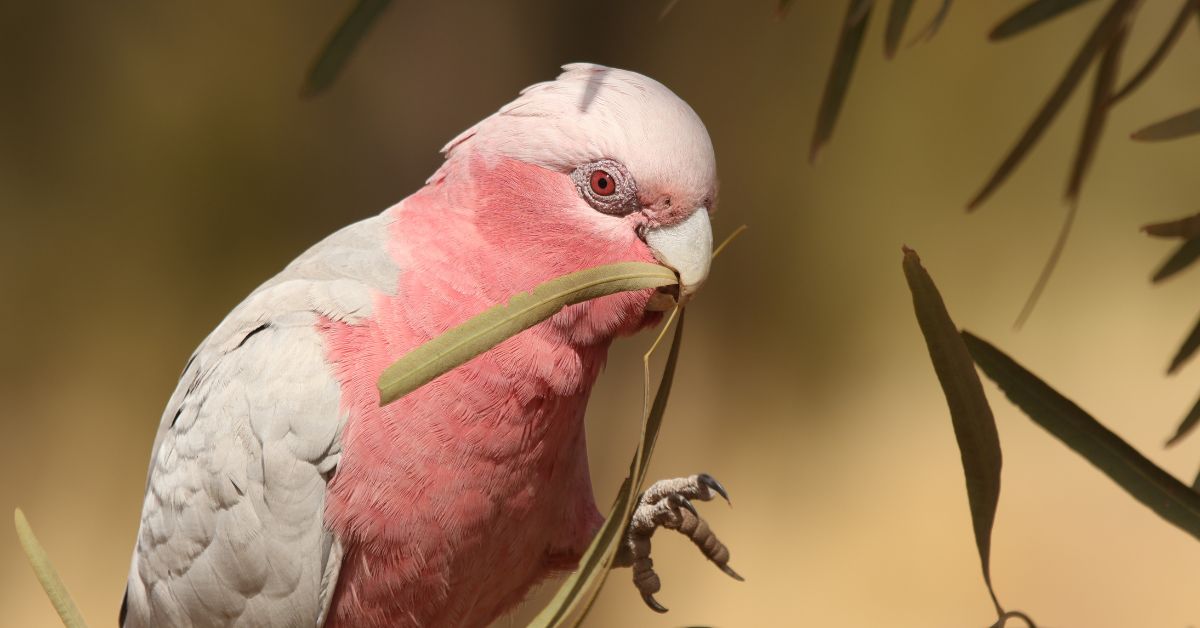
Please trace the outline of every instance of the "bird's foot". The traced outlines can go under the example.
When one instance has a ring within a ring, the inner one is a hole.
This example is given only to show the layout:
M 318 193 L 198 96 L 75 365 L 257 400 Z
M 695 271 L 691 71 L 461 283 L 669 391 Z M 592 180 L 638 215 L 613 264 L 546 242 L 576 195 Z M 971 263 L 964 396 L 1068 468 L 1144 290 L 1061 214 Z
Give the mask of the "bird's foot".
M 652 597 L 660 590 L 660 580 L 654 569 L 651 557 L 651 537 L 659 527 L 675 530 L 691 539 L 704 555 L 725 573 L 740 582 L 744 579 L 728 566 L 730 553 L 699 515 L 692 503 L 693 500 L 709 501 L 718 495 L 730 502 L 728 494 L 722 485 L 707 473 L 659 481 L 650 486 L 640 497 L 627 531 L 625 541 L 619 550 L 613 566 L 631 566 L 633 581 L 646 604 L 654 611 L 661 613 L 668 611 Z

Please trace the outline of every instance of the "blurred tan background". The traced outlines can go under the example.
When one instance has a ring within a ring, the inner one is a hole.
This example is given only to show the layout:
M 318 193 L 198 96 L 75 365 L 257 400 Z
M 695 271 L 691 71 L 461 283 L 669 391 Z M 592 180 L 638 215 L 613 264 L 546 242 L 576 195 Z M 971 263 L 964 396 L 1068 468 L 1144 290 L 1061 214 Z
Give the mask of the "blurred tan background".
M 442 143 L 512 98 L 522 86 L 553 77 L 561 63 L 586 60 L 638 70 L 665 82 L 697 109 L 715 141 L 723 183 L 717 237 L 746 222 L 752 229 L 722 257 L 690 315 L 684 357 L 651 477 L 709 471 L 728 486 L 735 505 L 701 505 L 747 582 L 734 583 L 669 532 L 655 538 L 665 616 L 646 610 L 624 572 L 614 573 L 589 622 L 594 626 L 985 626 L 993 619 L 976 557 L 959 459 L 946 408 L 919 335 L 900 269 L 900 244 L 917 247 L 959 323 L 997 343 L 1173 473 L 1190 482 L 1200 464 L 1200 436 L 1167 451 L 1161 445 L 1197 395 L 1200 364 L 1168 380 L 1164 367 L 1200 310 L 1200 271 L 1152 288 L 1147 278 L 1173 246 L 1138 234 L 1139 225 L 1200 210 L 1200 140 L 1141 146 L 1126 139 L 1132 129 L 1200 103 L 1200 41 L 1194 23 L 1160 73 L 1111 117 L 1070 245 L 1037 313 L 1019 334 L 1010 326 L 1061 224 L 1067 169 L 1082 123 L 1082 90 L 1027 163 L 975 216 L 962 209 L 1047 95 L 1105 3 L 1094 3 L 1012 42 L 988 44 L 985 32 L 1021 2 L 958 2 L 935 40 L 883 61 L 883 12 L 877 10 L 841 122 L 818 167 L 806 163 L 807 146 L 844 3 L 800 2 L 783 22 L 772 19 L 773 2 L 682 1 L 660 22 L 661 2 L 396 2 L 329 93 L 307 102 L 296 97 L 304 71 L 349 2 L 7 2 L 0 7 L 0 507 L 22 505 L 93 626 L 115 623 L 137 522 L 153 428 L 189 352 L 242 296 L 323 235 L 404 198 L 436 168 Z M 1003 490 L 994 537 L 993 575 L 1001 600 L 1052 627 L 1180 627 L 1200 624 L 1200 543 L 1158 519 L 1013 408 L 989 385 L 1005 452 Z M 591 455 L 599 503 L 607 504 L 623 476 L 638 427 L 641 337 L 618 346 L 589 411 Z M 6 523 L 0 536 L 0 602 L 6 626 L 53 626 L 56 621 Z M 1159 40 L 1179 2 L 1146 1 L 1127 58 L 1141 61 Z M 938 3 L 925 0 L 908 28 L 914 34 Z

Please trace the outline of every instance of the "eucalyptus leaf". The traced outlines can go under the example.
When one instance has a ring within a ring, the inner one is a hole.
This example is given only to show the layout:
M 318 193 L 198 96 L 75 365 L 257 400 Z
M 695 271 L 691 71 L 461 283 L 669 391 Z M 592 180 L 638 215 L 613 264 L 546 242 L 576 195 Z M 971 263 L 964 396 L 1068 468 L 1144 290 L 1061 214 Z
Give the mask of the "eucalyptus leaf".
M 1177 443 L 1195 428 L 1200 421 L 1200 400 L 1197 401 L 1185 417 L 1180 423 L 1175 432 L 1166 442 L 1166 446 L 1171 446 Z
M 885 35 L 885 53 L 888 58 L 894 57 L 900 45 L 904 30 L 910 16 L 914 0 L 892 0 Z
M 1108 46 L 1123 27 L 1129 14 L 1136 5 L 1135 0 L 1115 0 L 1079 50 L 1056 87 L 1023 134 L 982 188 L 968 204 L 969 211 L 978 208 L 1011 174 L 1041 137 L 1079 84 L 1086 71 L 1098 54 Z
M 1116 483 L 1130 495 L 1164 519 L 1200 540 L 1200 494 L 1152 463 L 1114 433 L 1107 429 L 1073 402 L 1063 396 L 994 346 L 964 330 L 962 334 L 967 347 L 976 363 L 1004 392 L 1013 403 L 1035 422 L 1082 456 Z
M 1095 76 L 1092 96 L 1085 121 L 1083 132 L 1072 168 L 1066 195 L 1069 202 L 1073 203 L 1077 202 L 1084 178 L 1092 162 L 1111 106 L 1117 77 L 1120 56 L 1127 38 L 1128 28 L 1122 28 L 1105 49 Z
M 1037 280 L 1015 322 L 1017 328 L 1022 327 L 1032 313 L 1056 267 L 1064 250 L 1078 212 L 1078 199 L 1084 179 L 1096 152 L 1112 100 L 1118 68 L 1118 62 L 1127 34 L 1127 29 L 1121 29 L 1116 37 L 1106 48 L 1096 75 L 1092 95 L 1081 138 L 1072 167 L 1065 197 L 1068 203 L 1067 213 L 1056 240 Z
M 579 562 L 579 566 L 560 586 L 552 600 L 529 624 L 529 628 L 554 628 L 578 626 L 594 602 L 605 580 L 622 541 L 643 483 L 665 410 L 678 360 L 684 321 L 683 310 L 677 310 L 679 315 L 662 378 L 652 403 L 649 400 L 649 386 L 645 390 L 647 401 L 645 405 L 641 439 L 630 466 L 630 473 L 622 485 L 608 517 Z M 644 359 L 645 377 L 649 379 L 649 351 Z
M 385 9 L 391 4 L 391 0 L 357 0 L 354 6 L 334 32 L 314 61 L 307 75 L 300 95 L 307 97 L 312 96 L 322 91 L 332 84 L 354 51 Z
M 22 510 L 18 507 L 14 513 L 14 523 L 19 542 L 43 589 L 66 628 L 86 628 L 86 624 L 65 586 L 59 577 L 48 556 L 33 532 Z
M 827 79 L 810 148 L 810 161 L 815 162 L 821 150 L 831 137 L 844 101 L 862 45 L 863 39 L 869 20 L 871 5 L 860 0 L 850 0 L 847 4 L 847 9 L 833 61 Z M 862 17 L 855 17 L 860 11 Z
M 947 17 L 952 4 L 952 0 L 943 0 L 936 13 L 914 39 L 912 43 L 931 40 L 936 34 Z
M 1164 238 L 1171 237 L 1179 237 L 1187 239 L 1200 238 L 1200 214 L 1195 214 L 1187 217 L 1170 221 L 1149 224 L 1142 227 L 1142 231 L 1151 236 Z
M 1170 363 L 1167 373 L 1170 375 L 1176 373 L 1194 354 L 1200 346 L 1200 320 L 1197 320 L 1191 331 L 1180 347 Z
M 1133 140 L 1144 141 L 1162 141 L 1176 139 L 1197 134 L 1200 134 L 1200 107 L 1180 114 L 1138 130 L 1132 136 Z
M 1128 96 L 1145 82 L 1166 57 L 1183 32 L 1193 12 L 1200 14 L 1200 3 L 1195 0 L 1184 0 L 1181 8 L 1165 36 L 1147 60 L 1131 78 L 1111 97 L 1111 101 L 1114 103 Z
M 1026 5 L 1003 20 L 990 32 L 989 39 L 996 41 L 1002 40 L 1024 32 L 1085 3 L 1091 0 L 1036 0 Z
M 1186 240 L 1163 264 L 1152 277 L 1152 283 L 1161 282 L 1185 269 L 1200 258 L 1200 238 Z
M 1005 612 L 995 594 L 990 575 L 990 543 L 1000 492 L 1002 457 L 995 421 L 971 357 L 931 277 L 923 267 L 916 252 L 904 247 L 903 269 L 913 300 L 914 310 L 938 379 L 945 395 L 961 457 L 977 548 L 985 581 L 998 616 L 1003 618 Z
M 516 334 L 552 316 L 566 306 L 614 293 L 674 285 L 678 281 L 675 272 L 663 266 L 641 262 L 623 262 L 582 270 L 547 281 L 529 292 L 514 295 L 507 303 L 496 305 L 410 351 L 386 369 L 379 379 L 380 405 L 388 404 Z

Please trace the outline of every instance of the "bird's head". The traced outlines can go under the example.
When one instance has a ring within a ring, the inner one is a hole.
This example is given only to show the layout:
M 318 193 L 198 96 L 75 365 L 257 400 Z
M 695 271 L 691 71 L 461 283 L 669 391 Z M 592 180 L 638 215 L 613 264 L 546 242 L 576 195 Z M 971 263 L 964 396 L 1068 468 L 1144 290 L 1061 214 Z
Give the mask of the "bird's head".
M 717 183 L 714 150 L 705 127 L 691 107 L 659 82 L 634 72 L 587 64 L 570 64 L 555 81 L 536 84 L 523 90 L 518 98 L 451 141 L 444 149 L 448 160 L 431 182 L 467 171 L 472 200 L 484 210 L 478 218 L 482 230 L 512 249 L 529 253 L 530 263 L 557 264 L 549 270 L 559 274 L 584 266 L 623 260 L 655 260 L 675 270 L 680 278 L 679 299 L 686 301 L 706 280 L 713 246 L 709 217 L 715 206 Z M 646 310 L 668 309 L 676 296 L 656 293 L 645 301 Z

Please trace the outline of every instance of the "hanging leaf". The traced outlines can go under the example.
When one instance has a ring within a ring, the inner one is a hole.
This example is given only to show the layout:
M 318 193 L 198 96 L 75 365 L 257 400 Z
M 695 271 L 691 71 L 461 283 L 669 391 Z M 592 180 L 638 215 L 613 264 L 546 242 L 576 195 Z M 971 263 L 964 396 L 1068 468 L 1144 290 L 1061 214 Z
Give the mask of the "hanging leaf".
M 1194 354 L 1198 347 L 1200 349 L 1200 320 L 1198 320 L 1172 360 L 1168 368 L 1167 373 L 1169 375 L 1176 373 Z
M 1006 614 L 994 591 L 990 574 L 990 541 L 1000 490 L 1002 455 L 994 419 L 970 355 L 932 279 L 922 266 L 916 252 L 904 247 L 903 269 L 913 298 L 914 308 L 933 366 L 946 398 L 961 456 L 976 541 L 984 578 L 999 617 Z
M 1187 239 L 1200 238 L 1200 213 L 1180 219 L 1157 223 L 1149 224 L 1142 227 L 1142 231 L 1149 235 L 1157 237 L 1179 237 Z
M 1060 260 L 1078 212 L 1078 198 L 1082 184 L 1096 151 L 1111 104 L 1111 97 L 1115 84 L 1118 61 L 1126 36 L 1126 29 L 1122 29 L 1115 40 L 1107 48 L 1101 60 L 1100 67 L 1096 75 L 1092 96 L 1082 135 L 1073 165 L 1065 197 L 1068 203 L 1067 213 L 1057 238 L 1038 278 L 1015 322 L 1015 327 L 1021 328 L 1032 313 Z
M 1106 48 L 1118 34 L 1135 4 L 1132 0 L 1116 0 L 1097 25 L 1072 61 L 1061 80 L 1018 141 L 982 188 L 968 204 L 968 210 L 976 209 L 1007 179 L 1040 138 L 1077 87 L 1087 69 L 1100 52 Z
M 909 18 L 913 4 L 913 0 L 892 0 L 885 35 L 885 55 L 890 59 L 894 57 L 900 45 L 905 27 Z
M 1176 139 L 1193 135 L 1200 134 L 1200 107 L 1148 126 L 1134 133 L 1131 138 L 1140 141 L 1162 141 Z
M 627 527 L 643 483 L 665 410 L 678 359 L 684 321 L 683 310 L 677 310 L 679 317 L 660 384 L 651 404 L 649 400 L 649 351 L 644 358 L 645 376 L 647 383 L 645 408 L 641 439 L 631 464 L 629 475 L 621 487 L 608 517 L 580 561 L 579 566 L 560 586 L 552 600 L 529 624 L 529 628 L 556 628 L 577 626 L 583 620 L 603 585 Z
M 547 281 L 529 292 L 514 295 L 507 303 L 496 305 L 410 351 L 386 369 L 377 381 L 382 405 L 390 403 L 516 334 L 552 316 L 566 306 L 618 292 L 654 288 L 677 284 L 675 272 L 663 266 L 640 262 L 623 262 L 586 269 Z
M 1178 442 L 1195 428 L 1200 421 L 1200 400 L 1197 400 L 1193 407 L 1181 422 L 1176 431 L 1166 442 L 1166 446 L 1172 446 Z
M 1084 129 L 1072 168 L 1066 195 L 1067 200 L 1071 203 L 1077 202 L 1083 181 L 1092 162 L 1111 106 L 1118 70 L 1120 55 L 1127 37 L 1128 28 L 1121 28 L 1116 36 L 1106 48 L 1095 77 L 1092 96 L 1085 122 Z
M 1200 258 L 1200 239 L 1192 239 L 1184 242 L 1164 263 L 1152 278 L 1152 283 L 1158 283 L 1185 269 Z
M 992 345 L 964 330 L 962 334 L 967 347 L 976 363 L 1005 393 L 1010 400 L 1035 422 L 1082 456 L 1138 501 L 1172 524 L 1200 540 L 1200 494 L 1155 465 L 1084 411 Z
M 834 58 L 827 80 L 810 149 L 810 161 L 815 162 L 821 150 L 831 137 L 848 89 L 862 44 L 863 38 L 869 19 L 871 4 L 862 0 L 851 0 L 848 4 L 846 13 Z M 856 19 L 856 13 L 862 11 L 862 18 Z
M 86 628 L 86 624 L 67 590 L 50 561 L 48 556 L 33 532 L 22 510 L 18 507 L 14 513 L 14 523 L 20 544 L 43 589 L 66 628 Z
M 390 4 L 390 0 L 357 0 L 356 4 L 339 26 L 313 62 L 301 91 L 301 96 L 310 97 L 322 91 L 333 83 L 349 58 L 381 14 Z
M 929 41 L 938 31 L 947 17 L 952 4 L 951 0 L 943 0 L 938 10 L 933 17 L 911 42 L 914 44 L 923 41 Z
M 1089 0 L 1034 0 L 1000 22 L 989 34 L 989 39 L 993 41 L 999 41 L 1022 33 L 1072 9 L 1091 1 Z
M 1181 8 L 1166 35 L 1147 60 L 1131 78 L 1111 98 L 1111 102 L 1114 103 L 1126 97 L 1138 88 L 1157 68 L 1166 57 L 1183 32 L 1193 11 L 1200 15 L 1200 0 L 1185 0 Z

